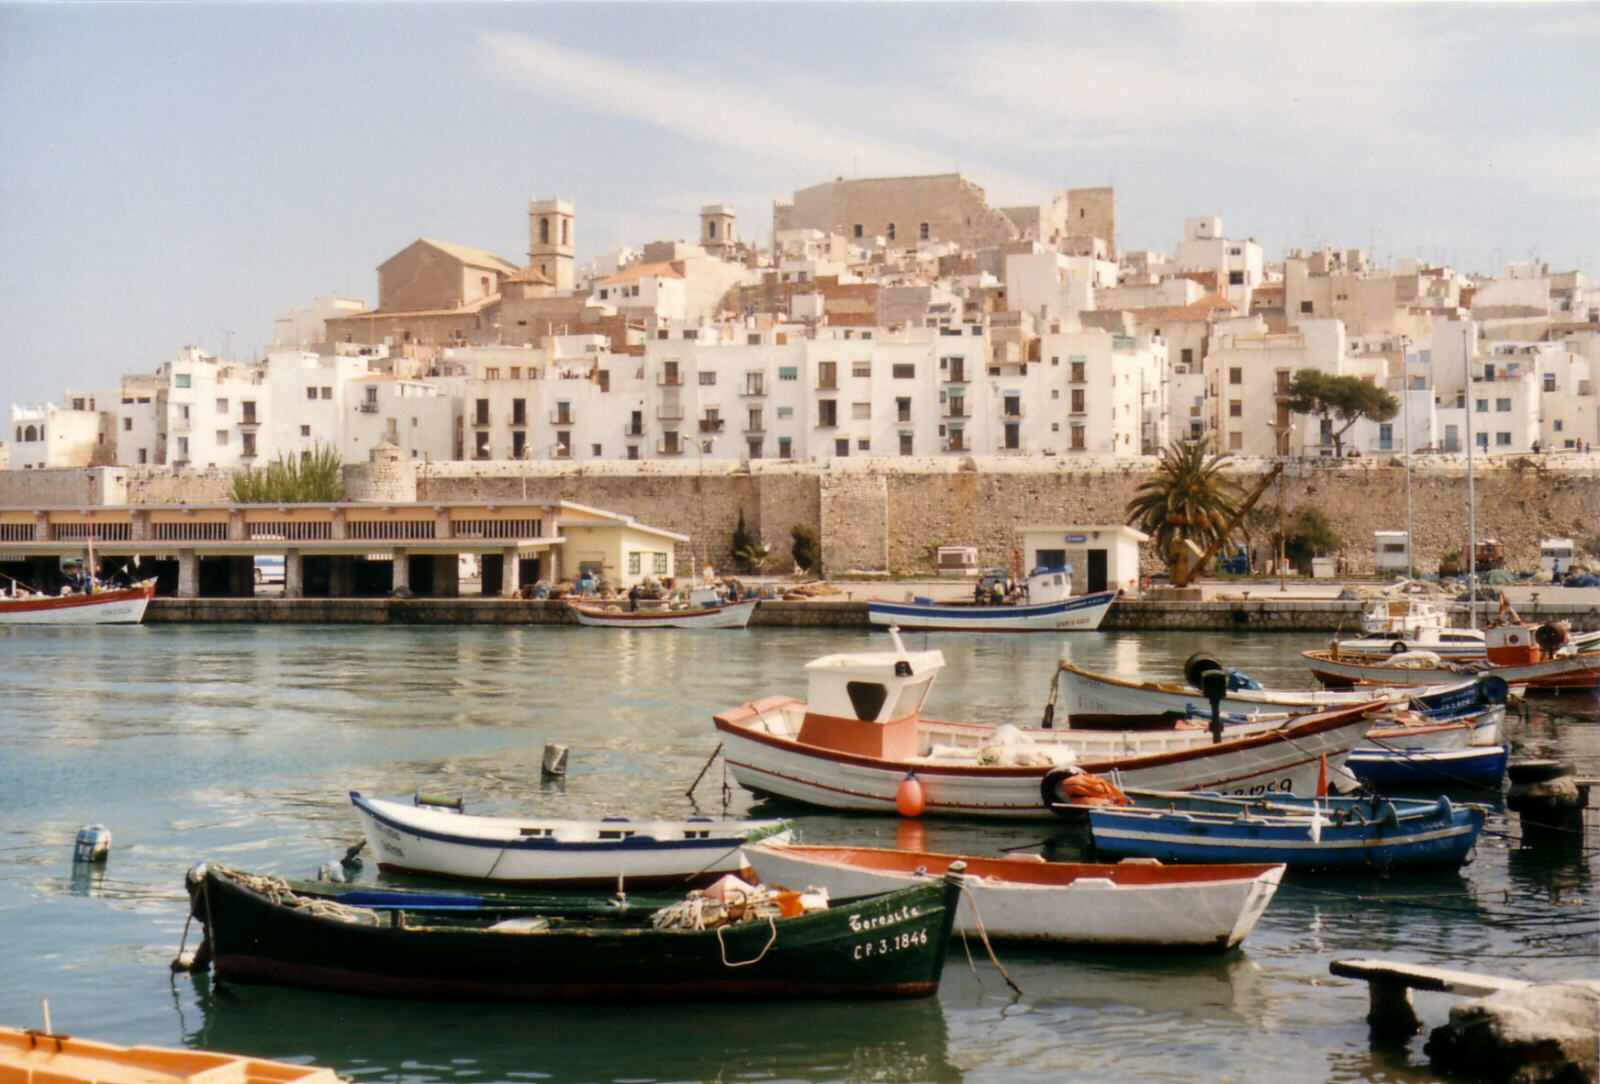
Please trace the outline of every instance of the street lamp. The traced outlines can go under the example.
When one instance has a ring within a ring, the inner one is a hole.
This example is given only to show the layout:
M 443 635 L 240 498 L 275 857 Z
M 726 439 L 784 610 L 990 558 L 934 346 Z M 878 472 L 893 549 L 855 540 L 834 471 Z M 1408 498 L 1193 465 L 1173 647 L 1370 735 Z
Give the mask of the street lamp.
M 1275 450 L 1280 466 L 1278 477 L 1278 542 L 1276 560 L 1279 581 L 1280 593 L 1286 592 L 1285 572 L 1284 568 L 1286 543 L 1284 518 L 1286 497 L 1285 490 L 1286 483 L 1284 462 L 1287 458 L 1290 438 L 1295 428 L 1294 423 L 1268 423 L 1275 435 Z

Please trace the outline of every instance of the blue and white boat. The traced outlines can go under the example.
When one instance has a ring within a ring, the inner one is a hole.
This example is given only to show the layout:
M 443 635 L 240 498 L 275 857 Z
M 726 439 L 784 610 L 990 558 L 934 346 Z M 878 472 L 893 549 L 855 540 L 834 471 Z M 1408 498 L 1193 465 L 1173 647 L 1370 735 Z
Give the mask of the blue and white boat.
M 1370 731 L 1367 742 L 1354 748 L 1344 767 L 1362 783 L 1379 789 L 1421 787 L 1498 789 L 1506 775 L 1509 753 L 1506 745 L 1477 745 L 1454 749 L 1410 747 L 1385 741 Z
M 349 796 L 359 815 L 368 845 L 381 870 L 511 885 L 556 887 L 679 886 L 708 882 L 725 873 L 747 868 L 741 849 L 747 842 L 789 842 L 791 823 L 783 820 L 716 820 L 702 817 L 679 821 L 614 819 L 584 820 L 476 816 L 440 809 L 370 798 L 352 790 Z
M 1409 800 L 1375 796 L 1298 798 L 1275 795 L 1257 798 L 1236 798 L 1213 794 L 1134 792 L 1127 795 L 1134 805 L 1055 807 L 1066 816 L 1079 809 L 1086 815 L 1097 855 L 1109 857 L 1146 857 L 1168 862 L 1280 862 L 1295 870 L 1395 870 L 1425 867 L 1455 868 L 1466 862 L 1484 824 L 1483 807 L 1453 803 L 1449 799 Z
M 1015 599 L 994 604 L 960 601 L 938 602 L 930 598 L 913 598 L 907 601 L 868 600 L 869 621 L 875 626 L 898 626 L 906 630 L 1017 631 L 1090 631 L 1097 629 L 1118 594 L 1116 589 L 1072 596 L 1070 571 L 1063 569 L 1035 569 Z

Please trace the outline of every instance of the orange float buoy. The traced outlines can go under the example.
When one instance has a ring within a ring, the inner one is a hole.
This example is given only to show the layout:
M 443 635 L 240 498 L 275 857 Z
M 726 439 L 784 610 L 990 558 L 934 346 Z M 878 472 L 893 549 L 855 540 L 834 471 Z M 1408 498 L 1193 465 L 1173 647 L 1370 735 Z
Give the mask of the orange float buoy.
M 921 784 L 914 772 L 908 774 L 898 787 L 896 797 L 896 808 L 903 817 L 912 818 L 920 816 L 926 808 L 925 798 Z

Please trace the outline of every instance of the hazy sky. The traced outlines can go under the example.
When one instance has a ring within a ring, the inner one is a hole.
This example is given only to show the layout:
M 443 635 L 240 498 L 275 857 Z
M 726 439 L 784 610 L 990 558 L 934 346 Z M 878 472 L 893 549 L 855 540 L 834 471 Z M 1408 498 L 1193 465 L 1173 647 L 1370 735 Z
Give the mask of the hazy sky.
M 580 261 L 617 245 L 696 236 L 702 204 L 732 202 L 744 237 L 768 239 L 771 199 L 832 177 L 961 171 L 999 204 L 1042 202 L 1062 187 L 1115 185 L 1119 247 L 1173 250 L 1186 215 L 1220 214 L 1228 236 L 1257 238 L 1270 260 L 1294 246 L 1364 247 L 1383 262 L 1414 255 L 1479 272 L 1534 255 L 1558 269 L 1600 270 L 1600 4 L 916 4 L 912 3 L 0 4 L 0 239 L 0 409 L 112 384 L 123 371 L 150 371 L 190 342 L 248 358 L 270 343 L 274 315 L 332 292 L 376 303 L 376 266 L 421 235 L 478 247 L 524 263 L 530 196 L 574 199 Z

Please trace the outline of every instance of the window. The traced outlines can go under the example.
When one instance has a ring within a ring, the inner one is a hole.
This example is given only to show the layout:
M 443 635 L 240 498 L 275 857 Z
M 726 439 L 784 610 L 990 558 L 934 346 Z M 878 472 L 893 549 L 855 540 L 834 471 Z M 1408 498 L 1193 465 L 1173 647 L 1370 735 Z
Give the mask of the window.
M 835 455 L 839 457 L 848 457 L 850 449 L 850 443 L 848 438 L 835 438 Z
M 332 390 L 331 386 L 325 386 L 320 389 L 320 398 L 323 400 L 331 400 L 332 396 Z
M 216 430 L 216 443 L 219 447 L 228 445 L 228 430 Z
M 911 400 L 908 398 L 896 398 L 896 421 L 903 422 L 911 422 Z
M 641 574 L 641 565 L 642 555 L 637 552 L 628 552 L 627 570 L 628 574 L 636 576 Z
M 1182 348 L 1180 354 L 1181 363 L 1186 366 L 1191 366 L 1193 363 L 1193 348 Z
M 666 575 L 668 571 L 668 560 L 667 553 L 658 553 L 653 554 L 653 567 L 655 575 Z
M 1071 382 L 1076 383 L 1081 383 L 1085 381 L 1086 377 L 1086 363 L 1083 361 L 1072 361 L 1070 364 L 1070 370 L 1069 377 Z
M 309 438 L 311 435 L 311 425 L 300 425 L 300 434 L 302 438 Z
M 818 363 L 817 372 L 817 388 L 822 389 L 834 389 L 837 385 L 837 363 L 832 361 L 823 361 Z
M 899 446 L 899 454 L 908 456 L 914 454 L 913 450 L 914 438 L 912 433 L 908 432 L 902 432 L 898 434 Z
M 1477 399 L 1475 402 L 1475 412 L 1483 413 L 1488 411 L 1488 401 L 1485 399 Z
M 1511 409 L 1511 398 L 1496 398 L 1496 412 L 1509 412 Z
M 790 459 L 792 456 L 792 438 L 788 437 L 779 437 L 778 441 L 779 455 L 780 459 Z
M 930 239 L 930 223 L 924 221 L 919 224 L 919 239 L 924 240 Z
M 1552 373 L 1548 373 L 1543 375 L 1543 391 L 1548 392 L 1553 392 L 1557 390 L 1556 374 Z
M 226 415 L 229 410 L 229 400 L 225 398 L 217 398 L 215 406 L 216 412 L 221 415 Z
M 1004 426 L 1004 449 L 1009 450 L 1020 450 L 1020 424 L 1015 422 L 1006 422 Z
M 1495 435 L 1495 442 L 1497 446 L 1509 446 L 1512 442 L 1511 438 L 1512 434 L 1508 432 L 1497 432 Z
M 1073 388 L 1071 392 L 1070 412 L 1074 414 L 1081 414 L 1085 412 L 1085 390 L 1080 388 Z
M 517 426 L 526 425 L 526 398 L 514 398 L 512 401 L 511 424 Z M 565 404 L 558 404 L 558 412 L 560 406 Z
M 895 379 L 915 379 L 915 364 L 896 364 L 892 366 L 892 377 Z
M 869 420 L 871 417 L 871 406 L 870 402 L 853 402 L 851 416 L 853 420 Z
M 853 224 L 853 239 L 862 239 L 864 236 L 864 226 L 860 223 Z
M 798 379 L 798 368 L 793 366 L 784 366 L 779 368 L 778 373 L 778 377 L 780 381 L 794 381 Z
M 1242 285 L 1244 282 L 1244 274 L 1242 270 L 1233 270 L 1229 272 L 1229 281 L 1230 285 Z
M 121 420 L 123 421 L 122 429 L 126 432 L 131 431 L 132 427 L 132 417 L 125 417 Z
M 1081 423 L 1072 423 L 1071 428 L 1069 449 L 1079 451 L 1086 450 L 1086 427 Z
M 1229 404 L 1229 417 L 1242 417 L 1242 400 L 1231 400 Z
M 776 411 L 776 414 L 779 419 L 792 418 L 794 413 L 794 408 L 791 406 L 779 406 Z
M 510 379 L 515 380 L 520 380 L 522 377 L 522 373 L 521 366 L 511 366 L 509 370 Z
M 1059 389 L 1051 389 L 1051 400 L 1059 400 Z
M 1393 450 L 1393 427 L 1391 423 L 1380 423 L 1379 427 L 1378 444 L 1380 450 Z
M 1243 446 L 1243 434 L 1238 432 L 1231 432 L 1229 435 L 1229 451 L 1236 451 L 1241 450 Z
M 1555 419 L 1553 422 L 1553 432 L 1563 432 L 1563 419 Z
M 837 425 L 837 416 L 836 401 L 831 399 L 818 400 L 818 427 L 831 427 Z
M 857 361 L 852 363 L 852 376 L 856 378 L 870 378 L 871 374 L 871 365 L 870 361 Z
M 1231 367 L 1229 370 L 1229 385 L 1242 385 L 1242 368 L 1238 367 Z
M 1300 310 L 1302 314 L 1312 314 L 1314 311 L 1313 302 L 1309 300 L 1301 301 Z
M 487 426 L 489 423 L 489 400 L 481 398 L 475 400 L 474 424 L 478 426 Z
M 498 366 L 485 368 L 485 380 L 500 380 L 500 370 Z
M 1021 417 L 1021 409 L 1020 393 L 1008 392 L 1003 395 L 1003 405 L 1002 410 L 1004 415 L 1012 417 Z
M 178 437 L 178 454 L 180 459 L 187 460 L 189 453 L 189 442 L 187 437 Z
M 256 434 L 247 432 L 241 435 L 242 441 L 241 455 L 247 457 L 252 457 L 256 455 Z
M 698 373 L 698 381 L 701 386 L 712 386 L 716 384 L 716 371 L 702 371 Z
M 511 456 L 515 459 L 521 459 L 525 457 L 527 450 L 526 433 L 521 430 L 513 430 L 512 435 Z
M 138 451 L 138 455 L 137 459 L 138 463 L 142 465 L 148 462 L 147 448 L 140 448 Z
M 887 224 L 886 231 L 887 240 L 892 241 L 896 240 L 896 227 L 895 223 L 891 222 Z
M 181 389 L 186 389 L 191 387 L 191 376 L 187 373 L 179 373 L 174 375 L 174 387 Z
M 317 400 L 317 390 L 315 386 L 308 386 L 306 389 L 306 398 L 309 400 Z

